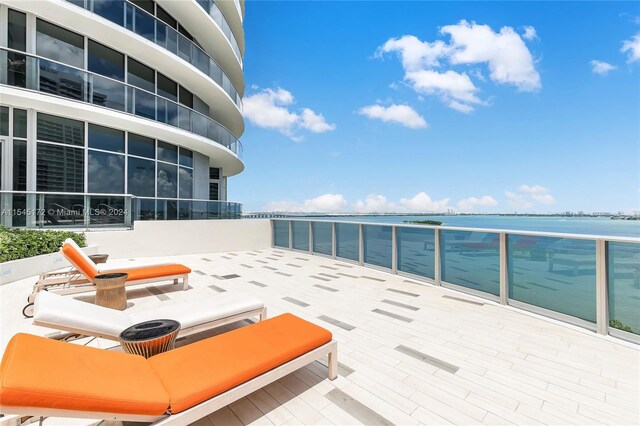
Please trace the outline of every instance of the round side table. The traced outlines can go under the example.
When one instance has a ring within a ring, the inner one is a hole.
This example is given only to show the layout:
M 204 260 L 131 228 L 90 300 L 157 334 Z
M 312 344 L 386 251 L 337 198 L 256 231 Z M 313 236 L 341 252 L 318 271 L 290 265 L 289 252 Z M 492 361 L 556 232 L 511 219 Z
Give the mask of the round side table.
M 125 285 L 128 275 L 127 273 L 111 273 L 107 274 L 102 274 L 94 277 L 94 282 L 96 286 L 95 303 L 97 305 L 118 310 L 124 310 L 127 306 L 127 301 Z
M 109 254 L 95 254 L 87 256 L 96 264 L 99 264 L 106 263 L 109 256 Z
M 166 319 L 160 319 L 147 321 L 133 325 L 122 331 L 118 338 L 125 352 L 144 356 L 146 358 L 174 349 L 176 337 L 180 329 L 180 324 L 178 321 Z

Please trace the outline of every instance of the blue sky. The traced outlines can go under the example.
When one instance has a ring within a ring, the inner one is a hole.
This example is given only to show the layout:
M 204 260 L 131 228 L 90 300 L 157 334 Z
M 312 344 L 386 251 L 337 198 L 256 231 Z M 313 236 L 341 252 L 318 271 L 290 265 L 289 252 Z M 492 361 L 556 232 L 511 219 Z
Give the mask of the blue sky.
M 301 211 L 467 211 L 488 212 L 629 211 L 640 208 L 640 4 L 636 2 L 301 2 L 246 1 L 245 110 L 246 131 L 243 137 L 245 172 L 229 180 L 229 200 L 244 202 L 246 211 L 278 210 Z

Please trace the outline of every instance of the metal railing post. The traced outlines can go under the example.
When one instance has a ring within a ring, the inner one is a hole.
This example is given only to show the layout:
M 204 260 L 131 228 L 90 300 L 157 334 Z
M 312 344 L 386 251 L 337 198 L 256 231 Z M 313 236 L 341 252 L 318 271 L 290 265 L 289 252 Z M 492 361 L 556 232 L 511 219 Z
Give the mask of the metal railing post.
M 313 242 L 312 221 L 309 221 L 308 227 L 309 241 L 309 254 L 312 255 L 313 253 Z
M 270 220 L 271 234 L 271 247 L 274 248 L 275 246 L 275 220 L 273 219 Z
M 508 268 L 507 235 L 504 231 L 499 234 L 499 266 L 500 272 L 499 279 L 500 299 L 500 303 L 504 305 L 508 304 L 509 287 L 508 278 Z
M 292 222 L 290 219 L 288 222 L 289 235 L 288 233 L 289 239 L 289 249 L 292 250 L 293 248 L 293 227 Z
M 607 241 L 603 239 L 598 239 L 596 242 L 596 317 L 597 333 L 600 334 L 607 335 L 609 331 L 608 293 L 607 267 L 608 247 Z
M 434 281 L 436 286 L 441 286 L 441 256 L 440 247 L 441 231 L 439 228 L 435 228 L 434 231 Z
M 336 223 L 334 222 L 332 222 L 332 255 L 333 259 L 336 259 L 337 255 L 337 248 L 336 229 Z
M 398 261 L 397 248 L 398 248 L 397 241 L 397 228 L 396 226 L 392 226 L 392 237 L 391 235 L 392 241 L 392 250 L 391 267 L 392 273 L 397 274 L 397 265 Z
M 361 266 L 364 265 L 364 231 L 363 224 L 358 224 L 359 232 L 359 263 Z

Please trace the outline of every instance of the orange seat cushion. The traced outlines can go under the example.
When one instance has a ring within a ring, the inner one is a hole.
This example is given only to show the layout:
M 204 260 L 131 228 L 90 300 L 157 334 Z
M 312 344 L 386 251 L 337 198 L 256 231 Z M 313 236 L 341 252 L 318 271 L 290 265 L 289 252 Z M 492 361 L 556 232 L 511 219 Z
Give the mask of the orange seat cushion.
M 92 280 L 95 276 L 99 274 L 95 266 L 89 263 L 72 245 L 66 243 L 62 245 L 62 250 L 64 254 L 74 266 L 84 274 L 88 279 Z
M 323 328 L 290 314 L 285 314 L 261 322 L 226 333 L 152 357 L 148 361 L 169 393 L 170 399 L 171 413 L 177 413 L 226 391 L 320 346 L 332 340 L 332 334 Z
M 169 276 L 189 274 L 192 270 L 186 266 L 179 264 L 169 264 L 167 265 L 163 265 L 120 270 L 116 271 L 110 271 L 109 273 L 123 272 L 128 274 L 127 281 L 135 281 L 147 279 L 160 278 Z
M 26 334 L 17 334 L 12 338 L 5 351 L 0 368 L 0 405 L 10 407 L 33 407 L 103 413 L 120 413 L 159 416 L 165 413 L 169 405 L 169 395 L 147 361 L 140 356 L 82 346 Z

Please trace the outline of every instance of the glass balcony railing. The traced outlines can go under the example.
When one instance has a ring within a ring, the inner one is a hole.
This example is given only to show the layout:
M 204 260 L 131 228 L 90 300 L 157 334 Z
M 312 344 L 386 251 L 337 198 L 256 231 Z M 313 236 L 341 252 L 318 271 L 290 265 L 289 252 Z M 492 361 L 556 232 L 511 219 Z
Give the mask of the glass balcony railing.
M 151 14 L 126 0 L 67 0 L 137 34 L 158 45 L 188 62 L 215 81 L 229 96 L 239 109 L 242 109 L 242 99 L 235 86 L 214 59 L 209 56 L 203 49 L 173 28 Z
M 207 116 L 166 98 L 128 84 L 40 57 L 2 48 L 0 52 L 0 84 L 10 85 L 87 103 L 127 113 L 166 124 L 200 135 L 228 148 L 237 155 L 241 157 L 242 149 L 240 142 L 232 133 L 219 123 Z
M 240 219 L 242 215 L 242 204 L 234 202 L 190 199 L 167 199 L 141 198 L 126 194 L 104 194 L 49 192 L 0 191 L 0 225 L 10 228 L 28 228 L 51 229 L 64 228 L 83 229 L 106 228 L 133 228 L 135 221 L 150 220 L 201 220 L 224 219 Z
M 383 269 L 429 283 L 451 288 L 595 330 L 640 343 L 640 239 L 620 237 L 596 237 L 579 235 L 407 225 L 395 225 L 349 222 L 316 221 L 305 219 L 272 219 L 274 247 L 298 250 Z
M 241 66 L 243 61 L 243 59 L 239 46 L 230 26 L 214 0 L 197 0 L 197 2 L 213 19 L 221 29 L 225 36 L 229 41 L 234 52 Z

